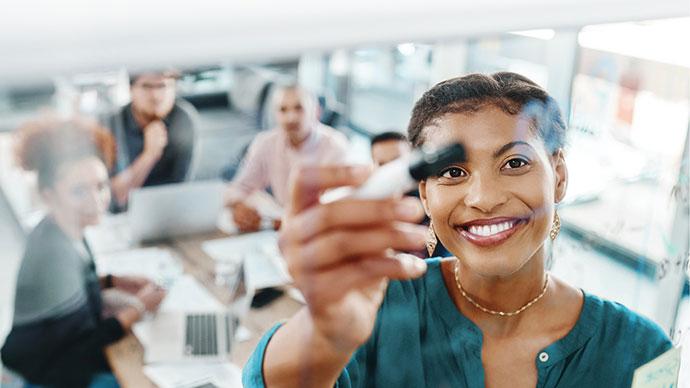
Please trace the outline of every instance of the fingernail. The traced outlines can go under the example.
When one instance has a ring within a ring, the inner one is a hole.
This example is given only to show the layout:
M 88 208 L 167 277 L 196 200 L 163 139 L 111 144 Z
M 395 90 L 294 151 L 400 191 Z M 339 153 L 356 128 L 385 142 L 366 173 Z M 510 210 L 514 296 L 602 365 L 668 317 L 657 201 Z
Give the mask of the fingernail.
M 419 211 L 419 205 L 416 200 L 404 199 L 396 204 L 395 210 L 398 216 L 406 218 L 411 218 L 417 215 Z
M 414 266 L 415 270 L 422 273 L 426 271 L 427 267 L 426 261 L 422 259 L 415 259 L 414 264 Z
M 399 254 L 399 260 L 403 261 L 403 264 L 409 274 L 421 274 L 425 272 L 427 268 L 426 262 L 424 260 L 412 255 L 408 254 Z

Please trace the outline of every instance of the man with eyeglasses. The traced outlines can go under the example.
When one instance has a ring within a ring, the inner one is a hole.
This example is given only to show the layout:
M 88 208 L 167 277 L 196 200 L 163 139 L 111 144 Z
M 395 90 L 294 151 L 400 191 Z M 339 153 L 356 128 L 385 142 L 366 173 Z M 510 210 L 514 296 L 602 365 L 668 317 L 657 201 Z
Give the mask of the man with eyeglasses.
M 172 71 L 135 74 L 130 77 L 131 102 L 107 119 L 106 124 L 112 131 L 116 138 L 118 149 L 115 167 L 111 180 L 113 199 L 112 210 L 119 211 L 125 209 L 129 192 L 139 187 L 182 182 L 187 178 L 195 142 L 195 129 L 197 113 L 193 106 L 187 102 L 176 98 L 176 81 L 179 73 Z

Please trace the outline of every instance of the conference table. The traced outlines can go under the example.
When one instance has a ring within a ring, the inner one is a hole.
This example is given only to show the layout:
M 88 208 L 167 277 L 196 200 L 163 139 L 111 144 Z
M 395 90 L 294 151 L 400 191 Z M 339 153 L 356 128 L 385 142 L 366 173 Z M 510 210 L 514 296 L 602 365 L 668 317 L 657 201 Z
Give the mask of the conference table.
M 12 133 L 1 133 L 0 139 L 0 167 L 0 200 L 7 199 L 8 208 L 19 223 L 18 232 L 31 230 L 35 223 L 42 218 L 42 212 L 36 209 L 31 201 L 35 196 L 30 194 L 32 189 L 28 175 L 11 163 Z M 172 251 L 176 257 L 180 259 L 184 272 L 192 276 L 222 304 L 227 305 L 230 300 L 230 291 L 215 282 L 215 262 L 202 250 L 202 243 L 209 240 L 229 237 L 233 235 L 216 230 L 210 233 L 174 238 L 154 245 Z M 292 316 L 301 308 L 302 304 L 291 297 L 285 292 L 282 296 L 262 308 L 251 308 L 246 316 L 242 319 L 241 324 L 252 332 L 249 339 L 235 342 L 228 361 L 240 368 L 244 366 L 263 333 L 275 324 Z M 146 388 L 156 386 L 144 375 L 144 348 L 137 338 L 130 332 L 119 341 L 106 347 L 106 357 L 121 387 Z M 275 205 L 271 204 L 268 196 L 257 195 L 255 204 L 261 207 L 266 207 L 275 213 Z M 144 245 L 130 248 L 136 249 L 152 245 Z M 120 217 L 108 217 L 111 221 Z M 93 248 L 99 249 L 90 241 Z
M 174 252 L 181 260 L 184 272 L 191 275 L 209 291 L 217 300 L 226 306 L 230 301 L 230 293 L 228 289 L 218 285 L 215 281 L 215 262 L 202 249 L 201 244 L 205 241 L 229 236 L 219 231 L 207 234 L 177 238 L 157 245 L 167 248 Z M 242 369 L 264 332 L 278 322 L 292 316 L 301 308 L 302 304 L 290 297 L 286 291 L 283 295 L 262 308 L 251 308 L 246 316 L 242 319 L 242 323 L 251 333 L 251 338 L 235 343 L 228 361 Z M 142 388 L 155 387 L 154 383 L 144 374 L 144 347 L 132 333 L 128 333 L 124 338 L 106 348 L 106 356 L 119 383 L 123 387 Z

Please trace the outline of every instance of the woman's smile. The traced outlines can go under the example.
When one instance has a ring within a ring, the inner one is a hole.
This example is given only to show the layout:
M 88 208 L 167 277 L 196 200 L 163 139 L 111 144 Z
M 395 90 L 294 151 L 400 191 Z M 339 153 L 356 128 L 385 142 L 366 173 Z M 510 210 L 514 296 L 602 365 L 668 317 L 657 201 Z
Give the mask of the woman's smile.
M 502 243 L 508 239 L 518 231 L 521 227 L 527 223 L 528 219 L 524 218 L 510 217 L 498 217 L 489 219 L 478 219 L 470 221 L 460 225 L 455 228 L 461 236 L 470 242 L 481 247 L 487 247 L 497 245 Z

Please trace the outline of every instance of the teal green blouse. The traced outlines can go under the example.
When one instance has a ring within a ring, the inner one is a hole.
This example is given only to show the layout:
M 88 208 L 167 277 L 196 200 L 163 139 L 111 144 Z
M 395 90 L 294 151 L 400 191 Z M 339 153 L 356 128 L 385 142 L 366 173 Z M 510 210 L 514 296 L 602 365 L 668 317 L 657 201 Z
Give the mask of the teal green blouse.
M 391 282 L 379 312 L 374 330 L 368 342 L 357 350 L 337 381 L 336 387 L 461 387 L 484 388 L 484 371 L 481 358 L 482 333 L 476 325 L 458 311 L 445 288 L 441 272 L 440 259 L 429 259 L 427 273 L 419 279 Z M 619 304 L 603 300 L 593 295 L 585 294 L 583 308 L 576 324 L 566 336 L 543 349 L 535 358 L 538 374 L 537 388 L 564 387 L 611 388 L 630 387 L 634 370 L 669 349 L 673 344 L 657 325 Z M 243 370 L 244 387 L 264 387 L 262 364 L 266 347 L 278 324 L 265 334 Z

